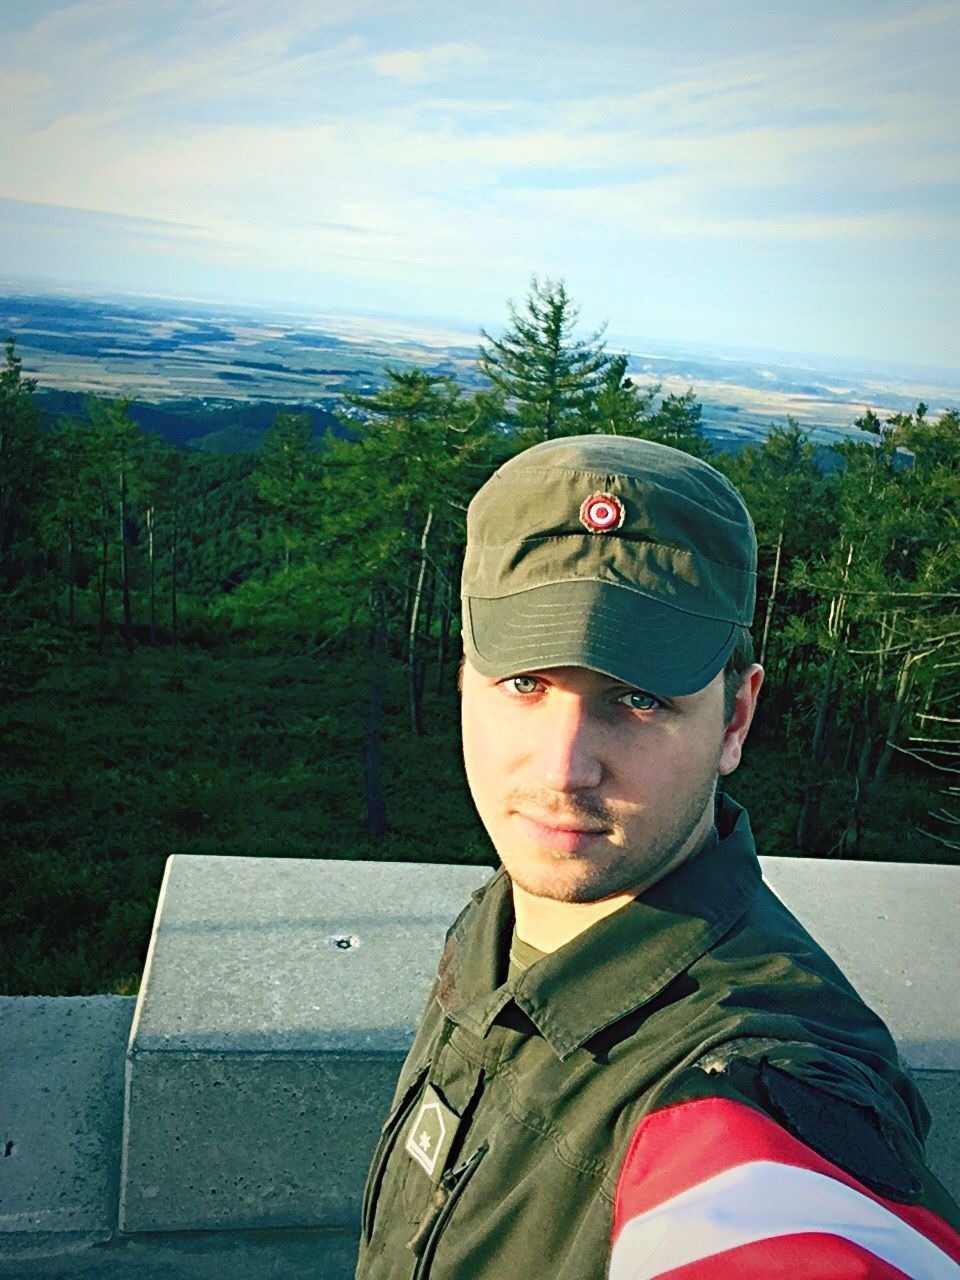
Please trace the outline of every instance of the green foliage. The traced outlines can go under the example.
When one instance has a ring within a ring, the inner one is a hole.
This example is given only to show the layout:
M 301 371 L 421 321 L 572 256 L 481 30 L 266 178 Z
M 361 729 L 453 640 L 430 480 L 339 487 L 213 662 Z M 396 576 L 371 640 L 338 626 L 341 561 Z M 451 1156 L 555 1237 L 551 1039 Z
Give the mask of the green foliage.
M 582 431 L 583 419 L 590 416 L 597 393 L 603 388 L 610 357 L 605 353 L 601 328 L 582 340 L 573 336 L 578 314 L 562 282 L 540 281 L 534 276 L 523 311 L 509 303 L 510 325 L 503 337 L 497 340 L 482 330 L 487 346 L 480 345 L 479 369 L 505 398 L 511 423 L 529 442 Z
M 278 557 L 285 573 L 289 573 L 292 565 L 302 560 L 316 523 L 318 466 L 313 444 L 313 428 L 309 416 L 280 413 L 266 435 L 259 463 L 253 477 L 256 510 L 263 515 L 264 547 L 268 562 Z
M 932 421 L 918 411 L 916 415 L 898 414 L 888 422 L 892 430 L 887 441 L 894 452 L 900 447 L 912 453 L 912 470 L 921 477 L 930 478 L 941 472 L 954 477 L 960 472 L 960 411 L 952 409 L 945 412 L 936 420 Z
M 656 411 L 650 418 L 643 432 L 644 437 L 705 459 L 713 456 L 712 446 L 703 434 L 701 420 L 702 408 L 692 388 L 680 395 L 671 393 L 664 398 Z
M 812 599 L 807 615 L 818 691 L 804 805 L 797 830 L 800 847 L 815 849 L 831 838 L 821 810 L 838 744 L 846 736 L 845 763 L 852 776 L 843 817 L 837 820 L 831 851 L 861 854 L 867 824 L 878 818 L 894 753 L 913 752 L 921 716 L 956 686 L 954 661 L 960 635 L 960 557 L 956 554 L 960 524 L 960 487 L 956 482 L 958 450 L 925 450 L 923 414 L 898 416 L 876 446 L 854 441 L 839 447 L 846 465 L 829 479 L 829 501 L 835 519 L 833 539 L 818 556 L 795 562 L 791 581 Z M 897 466 L 904 436 L 919 444 L 910 467 Z M 948 431 L 936 434 L 936 445 L 951 438 Z
M 280 411 L 257 458 L 178 450 L 135 428 L 125 402 L 95 402 L 43 433 L 11 342 L 0 379 L 0 683 L 1 930 L 15 944 L 2 949 L 0 982 L 5 990 L 63 993 L 135 989 L 165 857 L 178 852 L 489 862 L 493 856 L 470 805 L 460 765 L 454 675 L 458 655 L 458 589 L 468 499 L 493 470 L 532 439 L 582 430 L 642 436 L 707 455 L 696 398 L 637 389 L 623 357 L 606 355 L 598 332 L 580 343 L 571 336 L 576 313 L 562 285 L 535 282 L 526 306 L 500 344 L 488 338 L 481 362 L 494 386 L 471 395 L 423 369 L 389 369 L 378 392 L 345 396 L 336 432 L 316 441 L 309 417 Z M 754 738 L 730 789 L 753 809 L 761 852 L 956 861 L 956 796 L 944 799 L 960 678 L 960 418 L 953 410 L 933 420 L 922 406 L 883 422 L 864 416 L 864 438 L 843 446 L 827 475 L 796 423 L 772 428 L 761 445 L 710 457 L 741 489 L 756 521 L 759 549 L 757 632 L 768 673 Z
M 195 648 L 75 654 L 35 680 L 29 692 L 9 700 L 0 715 L 3 767 L 0 801 L 6 836 L 0 874 L 0 931 L 18 943 L 0 951 L 0 990 L 72 994 L 111 989 L 140 970 L 166 856 L 176 853 L 352 858 L 459 859 L 462 845 L 478 846 L 478 824 L 466 800 L 465 784 L 455 769 L 456 697 L 426 700 L 430 737 L 413 753 L 405 729 L 402 665 L 392 662 L 388 678 L 386 751 L 391 806 L 403 810 L 381 847 L 372 842 L 365 828 L 360 756 L 365 661 L 349 648 L 319 657 L 253 655 L 244 647 L 221 647 L 217 653 Z M 425 813 L 443 819 L 446 841 L 426 840 Z
M 0 592 L 13 592 L 34 570 L 39 541 L 38 528 L 46 479 L 39 427 L 40 416 L 32 397 L 37 381 L 22 376 L 22 363 L 15 353 L 15 340 L 10 336 L 5 343 L 3 367 L 0 371 Z
M 254 513 L 255 495 L 251 480 L 257 460 L 246 455 L 226 456 L 201 453 L 189 454 L 174 452 L 171 460 L 174 464 L 164 502 L 171 536 L 162 538 L 158 550 L 161 590 L 168 593 L 173 566 L 172 534 L 175 522 L 177 537 L 177 560 L 182 590 L 210 607 L 229 595 L 264 562 L 262 525 Z
M 611 358 L 603 374 L 602 380 L 593 399 L 590 421 L 591 429 L 599 433 L 639 437 L 647 437 L 650 427 L 649 410 L 659 388 L 641 392 L 634 381 L 627 376 L 628 358 L 624 355 L 618 355 Z

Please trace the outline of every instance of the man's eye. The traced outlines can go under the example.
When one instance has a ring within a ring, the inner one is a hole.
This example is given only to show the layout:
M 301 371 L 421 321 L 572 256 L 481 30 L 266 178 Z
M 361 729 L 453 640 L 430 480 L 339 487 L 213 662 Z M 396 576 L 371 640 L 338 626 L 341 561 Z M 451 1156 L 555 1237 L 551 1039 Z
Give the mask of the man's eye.
M 644 711 L 656 709 L 662 705 L 656 696 L 637 690 L 621 694 L 617 701 L 633 710 Z
M 519 675 L 509 679 L 507 682 L 509 688 L 513 691 L 520 694 L 529 694 L 535 692 L 538 687 L 538 682 L 535 677 L 524 675 Z

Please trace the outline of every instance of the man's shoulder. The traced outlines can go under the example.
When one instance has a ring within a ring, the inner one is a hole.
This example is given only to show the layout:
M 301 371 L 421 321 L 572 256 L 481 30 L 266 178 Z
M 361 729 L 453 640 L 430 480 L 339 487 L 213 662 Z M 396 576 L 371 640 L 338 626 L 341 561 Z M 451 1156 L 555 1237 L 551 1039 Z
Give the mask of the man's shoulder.
M 739 979 L 747 983 L 803 984 L 811 980 L 828 985 L 834 992 L 862 1003 L 861 997 L 828 951 L 819 943 L 806 926 L 779 897 L 765 880 L 760 880 L 746 907 L 734 925 L 710 950 L 726 964 L 733 963 L 737 966 Z
M 462 941 L 467 928 L 478 915 L 496 908 L 504 893 L 509 891 L 509 881 L 503 866 L 491 870 L 489 875 L 471 894 L 447 929 L 445 937 L 445 947 L 448 949 Z
M 865 1276 L 887 1276 L 889 1266 L 915 1277 L 960 1276 L 960 1210 L 925 1165 L 909 1089 L 904 1096 L 866 1064 L 812 1044 L 746 1037 L 717 1047 L 667 1083 L 633 1131 L 619 1173 L 615 1199 L 611 1279 L 631 1273 L 637 1257 L 652 1246 L 648 1276 L 671 1275 L 676 1267 L 698 1266 L 688 1274 L 713 1278 L 787 1274 L 800 1278 L 847 1274 L 843 1267 L 856 1258 Z
M 918 1196 L 922 1184 L 915 1170 L 923 1158 L 923 1139 L 929 1124 L 929 1114 L 908 1076 L 884 1063 L 881 1071 L 864 1060 L 812 1042 L 741 1038 L 718 1046 L 701 1056 L 690 1075 L 676 1083 L 674 1097 L 728 1097 L 759 1109 L 800 1140 L 880 1192 L 908 1199 Z

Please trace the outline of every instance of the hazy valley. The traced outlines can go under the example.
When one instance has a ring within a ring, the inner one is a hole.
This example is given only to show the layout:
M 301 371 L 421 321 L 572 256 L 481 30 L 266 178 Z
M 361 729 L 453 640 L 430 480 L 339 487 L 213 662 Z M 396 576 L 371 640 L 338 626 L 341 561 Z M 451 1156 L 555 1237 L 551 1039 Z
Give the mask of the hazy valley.
M 478 385 L 475 363 L 478 333 L 442 324 L 375 316 L 317 315 L 155 299 L 99 298 L 9 292 L 0 298 L 0 330 L 15 337 L 25 372 L 38 380 L 38 402 L 48 416 L 77 411 L 82 395 L 131 398 L 137 422 L 177 443 L 222 452 L 256 452 L 278 406 L 310 408 L 318 428 L 333 425 L 332 412 L 344 391 L 369 391 L 382 384 L 384 366 L 415 366 L 447 376 L 466 387 Z M 822 445 L 853 430 L 853 421 L 870 407 L 881 416 L 912 409 L 923 399 L 933 415 L 960 402 L 960 373 L 904 368 L 889 373 L 878 367 L 847 367 L 838 362 L 767 354 L 726 355 L 642 340 L 617 341 L 611 336 L 607 347 L 629 353 L 629 373 L 639 383 L 682 394 L 691 386 L 703 406 L 704 429 L 721 445 L 732 447 L 764 435 L 771 422 L 782 425 L 791 416 Z

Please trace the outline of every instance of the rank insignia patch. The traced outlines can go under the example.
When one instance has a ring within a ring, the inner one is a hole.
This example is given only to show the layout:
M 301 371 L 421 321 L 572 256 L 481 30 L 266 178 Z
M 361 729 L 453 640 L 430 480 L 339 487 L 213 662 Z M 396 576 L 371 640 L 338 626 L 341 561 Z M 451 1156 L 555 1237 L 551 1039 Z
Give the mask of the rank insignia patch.
M 406 1151 L 424 1170 L 433 1181 L 438 1181 L 445 1167 L 446 1157 L 455 1135 L 459 1120 L 455 1112 L 444 1104 L 434 1089 L 428 1085 L 409 1129 L 405 1144 Z
M 589 532 L 596 533 L 606 533 L 621 527 L 625 518 L 625 507 L 619 499 L 608 493 L 593 493 L 582 502 L 579 514 L 580 521 Z

